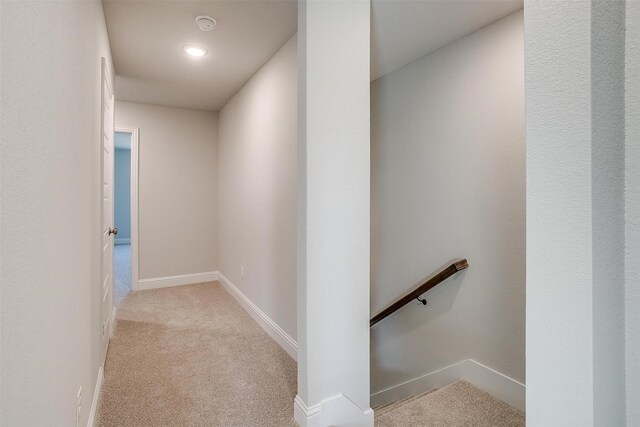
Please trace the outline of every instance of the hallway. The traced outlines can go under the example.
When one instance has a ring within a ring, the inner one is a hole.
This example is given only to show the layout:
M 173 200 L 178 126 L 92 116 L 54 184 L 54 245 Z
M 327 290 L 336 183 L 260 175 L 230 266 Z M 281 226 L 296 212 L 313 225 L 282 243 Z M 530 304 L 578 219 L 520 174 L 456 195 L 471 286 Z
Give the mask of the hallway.
M 292 404 L 296 391 L 296 363 L 235 301 L 217 281 L 200 284 L 130 293 L 118 308 L 116 329 L 108 350 L 104 382 L 98 416 L 98 426 L 149 426 L 153 425 L 226 426 L 294 426 Z
M 119 244 L 114 246 L 114 303 L 116 307 L 119 307 L 121 303 L 131 290 L 131 244 Z

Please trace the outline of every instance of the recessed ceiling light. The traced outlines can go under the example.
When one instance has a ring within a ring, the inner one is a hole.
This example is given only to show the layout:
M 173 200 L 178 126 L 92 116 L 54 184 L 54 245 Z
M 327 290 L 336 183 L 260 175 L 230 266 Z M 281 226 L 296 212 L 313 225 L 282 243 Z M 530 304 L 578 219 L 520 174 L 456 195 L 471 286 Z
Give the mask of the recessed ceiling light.
M 207 54 L 207 50 L 203 48 L 195 46 L 185 46 L 184 48 L 183 46 L 183 51 L 190 56 L 199 57 L 205 56 Z

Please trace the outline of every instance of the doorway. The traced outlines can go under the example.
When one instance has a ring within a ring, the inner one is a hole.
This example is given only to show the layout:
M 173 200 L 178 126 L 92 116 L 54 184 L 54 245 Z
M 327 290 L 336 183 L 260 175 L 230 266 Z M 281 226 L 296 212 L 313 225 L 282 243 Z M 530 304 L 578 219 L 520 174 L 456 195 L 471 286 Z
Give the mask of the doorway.
M 122 128 L 118 127 L 115 131 L 114 142 L 114 224 L 117 230 L 114 240 L 114 306 L 118 306 L 131 290 L 136 290 L 138 281 L 137 221 L 138 165 L 138 128 Z

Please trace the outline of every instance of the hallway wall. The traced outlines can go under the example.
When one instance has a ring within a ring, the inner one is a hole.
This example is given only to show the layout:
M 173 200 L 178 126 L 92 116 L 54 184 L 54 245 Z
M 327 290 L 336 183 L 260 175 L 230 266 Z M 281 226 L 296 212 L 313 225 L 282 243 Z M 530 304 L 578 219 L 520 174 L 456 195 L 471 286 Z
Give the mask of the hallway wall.
M 626 35 L 625 104 L 626 148 L 625 159 L 626 165 L 625 190 L 626 239 L 625 246 L 626 254 L 625 263 L 626 285 L 625 298 L 626 358 L 627 426 L 640 426 L 640 356 L 640 287 L 640 1 L 626 1 Z
M 377 313 L 452 258 L 468 258 L 470 268 L 426 295 L 429 305 L 412 304 L 372 328 L 372 391 L 378 391 L 470 358 L 521 382 L 525 380 L 525 179 L 523 15 L 520 11 L 434 52 L 372 83 L 372 275 L 371 312 Z
M 297 37 L 293 36 L 275 55 L 225 106 L 220 114 L 218 185 L 218 247 L 220 271 L 254 303 L 292 337 L 296 337 L 296 163 L 297 97 Z M 240 274 L 244 266 L 244 279 Z
M 76 394 L 82 386 L 82 408 L 77 425 L 87 426 L 101 359 L 101 297 L 100 286 L 101 196 L 101 57 L 105 57 L 112 79 L 114 75 L 102 6 L 99 0 L 46 2 L 22 1 L 0 1 L 0 115 L 1 119 L 0 174 L 0 314 L 0 426 L 76 426 Z
M 140 279 L 209 272 L 217 270 L 216 200 L 218 116 L 212 112 L 117 101 L 115 112 L 116 127 L 139 128 L 139 257 Z

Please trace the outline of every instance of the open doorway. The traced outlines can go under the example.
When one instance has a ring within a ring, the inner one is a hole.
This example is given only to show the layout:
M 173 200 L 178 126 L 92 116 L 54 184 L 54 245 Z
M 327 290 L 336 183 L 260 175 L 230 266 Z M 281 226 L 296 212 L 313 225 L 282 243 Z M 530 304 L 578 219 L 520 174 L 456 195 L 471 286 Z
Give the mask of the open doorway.
M 114 240 L 114 303 L 117 307 L 132 289 L 136 289 L 138 280 L 137 231 L 137 201 L 138 185 L 137 181 L 138 135 L 138 129 L 132 128 L 116 128 L 114 140 L 114 224 L 118 231 Z

